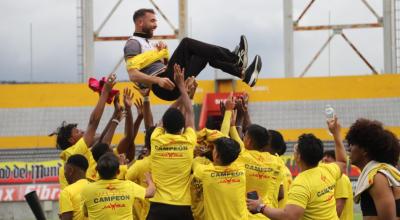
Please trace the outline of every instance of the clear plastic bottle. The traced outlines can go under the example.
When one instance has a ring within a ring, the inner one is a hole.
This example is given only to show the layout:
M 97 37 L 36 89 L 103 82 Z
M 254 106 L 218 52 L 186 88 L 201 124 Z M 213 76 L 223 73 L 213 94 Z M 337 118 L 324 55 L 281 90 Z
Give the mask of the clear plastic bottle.
M 327 120 L 330 120 L 334 119 L 335 115 L 335 111 L 333 107 L 329 104 L 327 104 L 325 108 L 325 115 Z M 332 134 L 329 130 L 328 128 L 328 134 L 332 136 Z
M 335 115 L 335 111 L 333 107 L 329 104 L 327 104 L 325 108 L 325 115 L 327 120 L 329 120 L 334 119 Z

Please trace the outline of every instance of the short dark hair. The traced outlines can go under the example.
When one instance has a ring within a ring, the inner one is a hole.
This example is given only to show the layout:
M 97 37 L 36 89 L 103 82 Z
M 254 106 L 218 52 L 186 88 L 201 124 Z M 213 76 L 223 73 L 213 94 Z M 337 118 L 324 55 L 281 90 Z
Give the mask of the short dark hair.
M 253 145 L 252 147 L 255 149 L 260 150 L 268 145 L 270 141 L 270 136 L 267 129 L 259 125 L 255 124 L 252 124 L 248 126 L 246 132 L 252 141 Z
M 346 136 L 346 139 L 350 145 L 356 145 L 366 151 L 369 159 L 384 163 L 387 163 L 396 166 L 398 162 L 400 151 L 400 147 L 399 142 L 397 138 L 391 131 L 385 129 L 380 121 L 372 120 L 361 118 L 352 124 Z
M 134 12 L 133 19 L 133 20 L 135 23 L 137 19 L 142 17 L 145 16 L 146 13 L 150 13 L 155 14 L 155 11 L 153 9 L 149 9 L 143 8 L 141 9 L 140 9 Z
M 88 168 L 89 166 L 88 161 L 83 155 L 79 154 L 75 154 L 71 156 L 70 156 L 67 161 L 66 164 L 72 165 L 79 168 L 80 169 L 85 172 Z
M 162 118 L 163 128 L 168 132 L 166 133 L 175 134 L 178 132 L 183 128 L 184 128 L 185 123 L 185 119 L 181 111 L 175 108 L 169 108 L 164 114 Z
M 56 131 L 49 135 L 50 136 L 56 135 L 57 136 L 56 141 L 58 150 L 59 149 L 64 150 L 68 148 L 72 145 L 69 141 L 70 136 L 71 138 L 73 128 L 77 128 L 77 124 L 72 124 L 74 123 L 69 124 L 65 122 L 67 121 L 63 121 L 60 127 L 58 127 Z
M 323 157 L 327 156 L 328 157 L 332 158 L 336 160 L 336 158 L 335 151 L 333 150 L 327 150 L 323 153 Z
M 270 141 L 270 145 L 272 150 L 279 155 L 283 155 L 286 151 L 287 147 L 286 143 L 282 135 L 279 131 L 273 130 L 268 130 L 269 133 L 271 138 Z
M 310 166 L 317 166 L 319 162 L 323 157 L 324 148 L 323 145 L 322 141 L 316 137 L 312 134 L 302 134 L 298 139 L 298 152 L 303 162 Z
M 238 158 L 240 151 L 241 151 L 240 146 L 236 141 L 230 138 L 224 137 L 222 137 L 215 140 L 214 143 L 216 150 L 217 151 L 222 164 L 223 165 L 225 166 L 230 164 Z
M 97 162 L 97 170 L 102 180 L 103 179 L 113 179 L 117 174 L 117 172 L 119 168 L 119 161 L 116 155 L 111 152 L 108 152 L 101 156 Z
M 110 148 L 108 144 L 104 143 L 97 143 L 91 148 L 92 156 L 93 154 L 93 159 L 97 162 L 100 158 L 103 155 L 108 152 L 110 152 Z

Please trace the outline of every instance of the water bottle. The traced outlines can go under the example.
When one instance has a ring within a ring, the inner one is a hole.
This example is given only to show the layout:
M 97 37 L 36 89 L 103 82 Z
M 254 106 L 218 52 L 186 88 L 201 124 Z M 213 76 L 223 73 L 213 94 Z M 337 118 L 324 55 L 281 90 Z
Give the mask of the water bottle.
M 333 107 L 332 106 L 328 104 L 329 105 L 326 105 L 325 109 L 325 113 L 327 120 L 331 120 L 334 119 L 335 115 L 335 111 Z
M 327 120 L 333 120 L 335 116 L 335 111 L 333 107 L 332 106 L 328 104 L 327 106 L 326 104 L 325 111 L 325 115 Z M 332 134 L 328 129 L 328 134 L 332 136 Z

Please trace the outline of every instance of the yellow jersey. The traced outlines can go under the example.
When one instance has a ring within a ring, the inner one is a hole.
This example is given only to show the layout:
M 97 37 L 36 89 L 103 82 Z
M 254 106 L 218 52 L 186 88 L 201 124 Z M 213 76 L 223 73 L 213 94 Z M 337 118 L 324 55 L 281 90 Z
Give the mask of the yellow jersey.
M 141 186 L 146 187 L 148 186 L 145 180 L 146 180 L 144 173 L 149 172 L 150 170 L 150 159 L 149 157 L 145 157 L 141 160 L 136 160 L 134 164 L 130 167 L 129 168 L 125 176 L 125 179 L 128 180 L 132 181 L 140 185 Z M 136 216 L 141 220 L 145 220 L 148 214 L 150 207 L 150 203 L 148 199 L 144 199 L 146 200 L 135 200 L 134 207 L 134 211 Z
M 133 209 L 132 209 L 135 198 L 144 200 L 146 192 L 146 189 L 128 180 L 119 180 L 117 179 L 107 180 L 102 179 L 86 185 L 82 192 L 81 196 L 82 198 L 84 209 L 87 209 L 89 219 L 98 220 L 107 220 L 111 219 L 118 220 L 132 220 Z
M 87 219 L 82 212 L 81 208 L 82 206 L 81 193 L 84 187 L 88 184 L 89 184 L 89 181 L 85 179 L 80 179 L 74 183 L 70 185 L 69 185 L 62 190 L 60 194 L 59 204 L 60 208 L 60 214 L 62 214 L 68 212 L 73 212 L 73 220 L 82 220 Z
M 248 219 L 248 211 L 246 205 L 246 172 L 243 164 L 235 162 L 228 166 L 217 166 L 211 163 L 206 165 L 194 162 L 193 165 L 194 177 L 201 180 L 203 186 L 204 206 L 204 220 L 231 220 L 235 219 L 246 220 Z
M 283 188 L 284 192 L 284 196 L 278 203 L 278 208 L 284 208 L 287 202 L 288 198 L 288 193 L 293 180 L 291 172 L 287 166 L 285 166 L 284 169 L 284 177 L 282 181 Z
M 186 128 L 183 134 L 176 135 L 167 133 L 162 127 L 157 127 L 153 132 L 151 138 L 151 152 L 150 156 L 152 176 L 155 184 L 157 188 L 154 197 L 150 199 L 151 202 L 164 203 L 162 204 L 191 206 L 190 189 L 190 179 L 191 167 L 193 159 L 193 151 L 197 140 L 195 131 L 191 128 Z
M 204 216 L 203 187 L 201 179 L 195 178 L 193 174 L 191 177 L 191 183 L 190 188 L 192 205 L 191 206 L 192 211 L 194 219 L 195 220 L 204 220 Z M 197 163 L 201 164 L 206 165 L 211 163 L 211 161 L 204 157 L 195 157 L 193 163 Z
M 353 220 L 353 194 L 352 185 L 348 176 L 343 174 L 339 180 L 337 181 L 335 189 L 335 199 L 344 198 L 346 199 L 345 205 L 342 212 L 340 216 L 340 220 Z
M 65 163 L 68 159 L 71 156 L 75 154 L 80 154 L 84 156 L 88 161 L 89 166 L 86 172 L 86 178 L 90 180 L 95 181 L 96 179 L 96 172 L 97 174 L 96 167 L 96 162 L 93 158 L 92 153 L 88 146 L 86 144 L 83 138 L 80 138 L 75 144 L 68 148 L 64 150 L 60 153 L 60 157 L 63 161 Z M 64 175 L 64 168 L 62 167 L 63 168 L 59 170 L 59 176 L 60 188 L 63 189 L 68 185 Z
M 258 196 L 268 205 L 274 208 L 278 208 L 278 197 L 280 185 L 284 177 L 284 168 L 285 166 L 283 162 L 279 157 L 266 152 L 262 152 L 254 150 L 247 150 L 237 131 L 235 126 L 231 126 L 228 131 L 228 122 L 227 118 L 230 118 L 231 111 L 226 111 L 221 131 L 224 133 L 229 132 L 231 138 L 238 142 L 241 148 L 241 152 L 237 160 L 238 163 L 244 164 L 246 171 L 246 191 L 248 192 L 257 191 Z M 249 219 L 267 219 L 263 214 L 253 214 L 249 213 Z
M 304 208 L 304 213 L 301 219 L 308 220 L 337 220 L 338 218 L 336 210 L 336 204 L 334 194 L 337 180 L 341 177 L 341 171 L 338 165 L 334 163 L 328 164 L 321 164 L 316 167 L 301 172 L 294 180 L 289 191 L 287 205 L 296 205 Z

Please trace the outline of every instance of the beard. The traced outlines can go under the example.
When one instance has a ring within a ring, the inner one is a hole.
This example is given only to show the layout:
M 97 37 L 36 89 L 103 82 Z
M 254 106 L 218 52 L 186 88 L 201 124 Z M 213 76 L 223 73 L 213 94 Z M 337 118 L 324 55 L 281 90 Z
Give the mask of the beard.
M 142 32 L 146 34 L 147 36 L 147 38 L 152 38 L 153 36 L 153 28 L 149 27 L 143 27 Z

